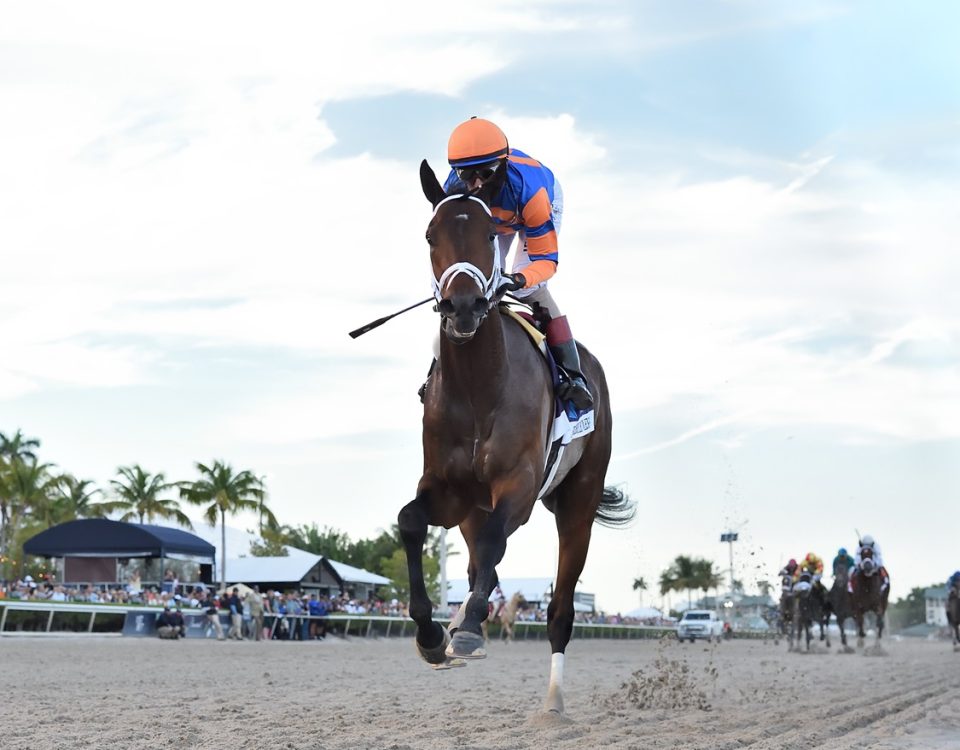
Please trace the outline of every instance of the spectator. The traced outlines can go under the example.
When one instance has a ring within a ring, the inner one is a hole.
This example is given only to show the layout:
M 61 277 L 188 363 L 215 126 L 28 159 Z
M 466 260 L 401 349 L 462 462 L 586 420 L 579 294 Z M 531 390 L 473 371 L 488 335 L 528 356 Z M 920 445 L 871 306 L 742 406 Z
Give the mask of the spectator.
M 242 604 L 239 596 L 239 592 L 238 588 L 234 587 L 231 593 L 227 598 L 226 602 L 231 616 L 231 626 L 227 634 L 227 639 L 232 638 L 238 640 L 243 640 L 242 627 Z
M 163 612 L 157 616 L 156 624 L 158 636 L 162 639 L 176 639 L 180 637 L 180 628 L 175 615 L 172 611 L 169 604 L 165 604 Z
M 218 642 L 226 640 L 219 618 L 219 609 L 217 601 L 211 597 L 207 603 L 206 608 L 207 619 L 208 623 L 213 629 L 216 634 Z
M 326 618 L 328 611 L 326 597 L 322 596 L 318 598 L 316 593 L 312 593 L 308 602 L 308 612 L 311 617 L 316 618 Z M 311 639 L 323 640 L 326 634 L 326 619 L 311 619 L 310 624 L 310 635 Z
M 263 636 L 264 626 L 264 602 L 259 590 L 258 586 L 255 585 L 252 590 L 247 596 L 251 620 L 251 624 L 255 641 L 260 641 Z

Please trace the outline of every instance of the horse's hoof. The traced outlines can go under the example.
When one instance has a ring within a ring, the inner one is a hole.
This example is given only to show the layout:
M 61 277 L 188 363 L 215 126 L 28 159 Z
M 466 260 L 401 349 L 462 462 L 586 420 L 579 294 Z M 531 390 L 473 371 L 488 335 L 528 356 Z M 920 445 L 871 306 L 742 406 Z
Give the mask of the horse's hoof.
M 453 635 L 452 639 L 445 649 L 445 656 L 466 659 L 481 659 L 487 656 L 482 636 L 460 629 Z
M 443 663 L 435 664 L 431 664 L 432 669 L 437 670 L 437 671 L 466 666 L 466 662 L 464 659 L 456 658 L 446 658 Z
M 447 660 L 446 650 L 452 640 L 448 632 L 441 627 L 443 638 L 441 642 L 437 645 L 429 648 L 424 646 L 419 643 L 416 638 L 414 640 L 417 650 L 421 658 L 428 663 L 435 666 L 444 664 Z

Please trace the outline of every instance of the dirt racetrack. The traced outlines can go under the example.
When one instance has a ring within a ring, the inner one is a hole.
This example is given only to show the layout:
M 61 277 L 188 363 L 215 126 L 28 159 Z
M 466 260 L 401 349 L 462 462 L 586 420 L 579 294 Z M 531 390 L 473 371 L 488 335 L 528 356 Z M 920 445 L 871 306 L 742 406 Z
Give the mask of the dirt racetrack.
M 411 640 L 329 639 L 321 643 L 174 641 L 114 638 L 0 638 L 0 688 L 4 697 L 0 718 L 0 746 L 7 750 L 180 748 L 442 750 L 446 748 L 711 748 L 960 748 L 960 656 L 945 642 L 888 641 L 883 655 L 838 655 L 821 647 L 810 654 L 789 654 L 784 643 L 735 641 L 709 646 L 650 641 L 573 640 L 568 651 L 566 677 L 567 725 L 543 720 L 538 710 L 545 694 L 550 650 L 545 642 L 493 643 L 489 659 L 457 669 L 434 673 L 416 658 Z

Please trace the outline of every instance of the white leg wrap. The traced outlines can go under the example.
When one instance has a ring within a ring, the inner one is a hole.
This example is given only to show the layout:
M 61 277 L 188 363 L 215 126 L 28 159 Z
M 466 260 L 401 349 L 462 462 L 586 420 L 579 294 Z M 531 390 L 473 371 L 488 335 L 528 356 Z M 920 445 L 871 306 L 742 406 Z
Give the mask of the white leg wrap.
M 565 654 L 561 653 L 553 653 L 551 660 L 551 670 L 549 687 L 551 691 L 562 689 L 564 664 Z
M 546 711 L 551 711 L 561 715 L 564 715 L 564 706 L 562 686 L 563 679 L 564 661 L 565 657 L 563 653 L 553 653 L 551 659 L 551 667 L 549 684 L 546 701 L 544 707 Z

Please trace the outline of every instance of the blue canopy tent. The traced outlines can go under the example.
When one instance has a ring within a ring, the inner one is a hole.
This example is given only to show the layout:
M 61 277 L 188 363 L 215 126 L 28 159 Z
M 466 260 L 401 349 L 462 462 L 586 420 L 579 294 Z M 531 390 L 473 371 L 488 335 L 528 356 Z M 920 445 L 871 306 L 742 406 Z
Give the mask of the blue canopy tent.
M 79 580 L 116 581 L 116 561 L 134 558 L 153 558 L 181 560 L 201 564 L 201 580 L 209 577 L 215 562 L 216 548 L 204 540 L 182 529 L 148 524 L 135 524 L 103 519 L 79 519 L 52 527 L 30 538 L 23 546 L 25 554 L 44 557 L 61 557 L 65 559 L 65 578 L 70 578 L 66 573 L 67 561 L 82 559 L 88 562 L 73 566 L 78 572 Z M 108 561 L 112 561 L 113 571 L 108 573 Z

